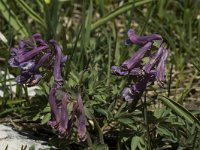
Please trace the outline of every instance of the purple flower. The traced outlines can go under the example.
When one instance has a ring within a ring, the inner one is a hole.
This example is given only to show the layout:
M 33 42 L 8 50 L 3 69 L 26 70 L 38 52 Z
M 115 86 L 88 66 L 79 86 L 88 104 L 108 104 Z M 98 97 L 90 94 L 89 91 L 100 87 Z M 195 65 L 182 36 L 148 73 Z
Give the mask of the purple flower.
M 140 76 L 144 75 L 144 71 L 140 68 L 133 68 L 133 69 L 129 71 L 129 75 L 132 76 Z
M 47 123 L 50 125 L 56 129 L 57 129 L 59 133 L 61 136 L 65 136 L 66 135 L 66 131 L 68 127 L 68 117 L 67 108 L 68 96 L 66 92 L 64 92 L 60 89 L 61 87 L 58 83 L 54 83 L 51 90 L 50 91 L 49 98 L 49 102 L 51 109 L 51 115 L 52 113 L 51 120 Z
M 112 66 L 111 69 L 111 73 L 114 75 L 123 76 L 128 75 L 129 72 L 126 70 L 122 70 L 124 69 L 120 66 Z
M 23 71 L 21 74 L 16 77 L 16 80 L 18 84 L 22 84 L 27 82 L 29 79 L 30 77 L 31 79 L 31 73 L 27 72 L 28 71 Z
M 126 101 L 130 103 L 131 103 L 134 97 L 134 93 L 132 93 L 132 89 L 129 87 L 125 87 L 123 91 L 122 92 L 122 96 L 125 100 Z
M 156 34 L 149 35 L 145 36 L 139 36 L 135 34 L 134 30 L 130 29 L 128 32 L 128 36 L 129 38 L 130 39 L 126 40 L 126 44 L 135 44 L 143 46 L 139 50 L 134 53 L 132 57 L 127 60 L 123 62 L 121 66 L 112 66 L 111 71 L 112 75 L 124 76 L 128 76 L 132 77 L 135 76 L 139 78 L 134 78 L 136 82 L 133 86 L 132 83 L 130 86 L 125 88 L 122 92 L 122 96 L 126 101 L 131 102 L 138 95 L 143 93 L 147 87 L 148 86 L 153 83 L 157 80 L 160 86 L 163 86 L 165 79 L 165 62 L 167 58 L 168 54 L 168 50 L 166 48 L 165 43 L 162 43 L 156 52 L 152 54 L 152 50 L 151 48 L 154 41 L 155 40 L 161 40 L 162 42 L 162 38 L 160 35 Z M 149 61 L 148 61 L 144 63 L 143 61 L 144 57 L 149 57 Z
M 57 43 L 55 40 L 50 40 L 50 43 L 54 46 L 55 50 L 55 55 L 56 59 L 55 57 L 54 69 L 53 73 L 54 77 L 54 80 L 57 82 L 63 82 L 63 79 L 61 75 L 61 60 L 62 62 L 61 48 Z
M 45 70 L 49 67 L 43 67 L 46 64 L 50 66 L 52 65 L 52 61 L 54 62 L 53 73 L 55 82 L 59 83 L 63 83 L 63 79 L 61 75 L 61 68 L 67 60 L 69 58 L 66 56 L 62 55 L 61 50 L 61 48 L 55 40 L 50 40 L 50 44 L 54 47 L 49 47 L 47 42 L 45 42 L 42 38 L 40 34 L 37 33 L 33 35 L 30 38 L 19 41 L 19 44 L 17 48 L 11 48 L 11 57 L 8 62 L 11 67 L 17 67 L 21 69 L 21 75 L 17 76 L 16 80 L 21 84 L 27 84 L 28 86 L 32 86 L 38 83 L 42 77 L 43 76 L 41 72 L 40 73 L 40 69 L 42 66 Z
M 11 67 L 16 67 L 20 68 L 21 72 L 21 74 L 20 75 L 16 77 L 17 82 L 21 84 L 25 84 L 29 86 L 31 86 L 35 85 L 42 79 L 42 75 L 39 70 L 40 67 L 47 61 L 48 61 L 47 57 L 50 57 L 50 53 L 47 52 L 50 51 L 48 44 L 43 40 L 40 34 L 35 34 L 30 37 L 30 38 L 23 40 L 19 41 L 19 44 L 17 48 L 11 48 L 11 57 L 8 62 Z
M 146 73 L 149 73 L 156 64 L 158 64 L 158 61 L 159 63 L 161 56 L 162 58 L 163 52 L 163 47 L 161 46 L 156 53 L 151 56 L 149 62 L 145 64 L 143 68 Z
M 60 121 L 60 117 L 61 119 L 58 109 L 56 101 L 56 97 L 55 93 L 56 95 L 56 90 L 58 89 L 59 85 L 56 83 L 54 83 L 54 84 L 50 91 L 49 96 L 49 102 L 51 109 L 51 120 L 47 123 L 52 126 L 54 126 L 52 127 L 58 126 L 58 125 Z
M 152 83 L 156 80 L 155 75 L 156 74 L 146 74 L 148 75 L 144 76 L 144 78 L 140 81 L 134 85 L 131 86 L 132 92 L 135 93 L 140 93 L 144 91 L 149 83 L 151 84 Z
M 150 42 L 147 43 L 141 48 L 136 52 L 135 52 L 131 58 L 122 63 L 122 67 L 129 71 L 135 67 L 135 65 L 139 63 L 143 58 L 145 54 L 151 47 L 152 43 Z
M 128 75 L 133 76 L 139 76 L 143 74 L 143 70 L 139 68 L 133 68 L 133 69 L 129 71 L 124 69 L 123 67 L 119 66 L 112 66 L 111 68 L 111 72 L 113 75 L 124 76 Z
M 131 28 L 128 32 L 128 37 L 129 37 L 125 42 L 126 45 L 135 44 L 140 45 L 144 45 L 148 43 L 149 42 L 153 42 L 155 40 L 162 40 L 162 36 L 157 34 L 155 34 L 144 36 L 140 36 L 136 35 L 134 30 L 132 29 Z
M 78 139 L 81 141 L 85 141 L 85 140 L 87 137 L 86 125 L 85 120 L 86 120 L 84 112 L 83 103 L 80 93 L 78 95 L 78 100 L 77 98 L 78 104 Z
M 58 129 L 61 135 L 65 135 L 66 131 L 68 127 L 68 118 L 67 107 L 68 97 L 66 93 L 64 91 L 62 95 L 61 105 L 59 109 L 60 109 L 61 115 L 60 121 Z
M 156 78 L 158 82 L 158 84 L 159 82 L 162 87 L 165 80 L 165 76 L 164 78 L 165 72 L 165 62 L 167 58 L 168 54 L 168 50 L 165 48 L 162 49 L 163 51 L 162 57 L 161 57 L 157 67 L 156 70 Z
M 58 133 L 61 137 L 70 137 L 72 129 L 76 121 L 76 117 L 78 120 L 77 130 L 78 132 L 78 141 L 85 141 L 87 137 L 86 130 L 86 118 L 84 112 L 83 102 L 79 91 L 77 99 L 73 102 L 74 104 L 73 109 L 71 113 L 71 118 L 68 114 L 67 106 L 69 97 L 67 93 L 62 90 L 63 82 L 64 81 L 61 74 L 62 68 L 67 60 L 68 60 L 68 56 L 64 56 L 61 51 L 61 48 L 57 42 L 53 39 L 49 41 L 50 47 L 42 38 L 40 34 L 34 34 L 31 38 L 24 40 L 20 40 L 18 48 L 11 48 L 11 57 L 8 62 L 11 67 L 18 67 L 21 72 L 16 78 L 17 82 L 21 84 L 25 84 L 29 86 L 36 85 L 43 77 L 41 70 L 41 68 L 46 69 L 53 68 L 54 82 L 50 91 L 48 100 L 51 108 L 51 118 L 48 122 L 48 124 L 55 128 Z
M 49 120 L 48 125 L 50 125 L 56 129 L 61 137 L 69 137 L 71 133 L 73 126 L 75 122 L 75 116 L 77 116 L 78 120 L 77 130 L 78 132 L 78 140 L 81 141 L 85 141 L 87 137 L 86 130 L 86 119 L 85 117 L 83 103 L 80 93 L 79 93 L 76 101 L 74 101 L 73 109 L 71 114 L 71 118 L 69 119 L 67 111 L 68 97 L 68 96 L 65 92 L 61 92 L 59 89 L 60 85 L 58 84 L 54 84 L 50 92 L 49 97 L 49 101 L 51 109 L 52 116 L 50 122 Z M 61 98 L 56 97 L 56 92 L 59 92 L 59 97 Z
M 61 62 L 61 67 L 63 67 L 66 61 L 69 59 L 67 55 L 63 56 L 62 55 Z
M 35 62 L 31 60 L 29 61 L 27 61 L 20 64 L 19 67 L 23 70 L 27 70 L 25 71 L 33 69 L 35 66 Z
M 27 83 L 27 86 L 32 86 L 37 85 L 42 78 L 42 75 L 38 73 L 39 74 L 35 74 L 31 76 L 33 77 L 29 79 Z
M 143 77 L 144 78 L 135 84 L 130 86 L 131 87 L 126 87 L 122 92 L 122 97 L 127 101 L 130 103 L 132 102 L 132 101 L 135 97 L 135 96 L 144 92 L 148 85 L 149 84 L 153 83 L 156 79 L 155 77 L 155 73 L 150 73 L 152 74 L 149 74 Z
M 15 61 L 20 64 L 21 63 L 31 59 L 37 55 L 42 51 L 47 49 L 49 47 L 47 46 L 40 46 L 42 47 L 35 48 L 32 50 L 27 52 L 23 55 L 18 55 L 14 57 Z
M 18 62 L 17 64 L 14 58 L 15 57 L 12 57 L 8 60 L 8 64 L 12 67 L 18 67 Z
M 45 54 L 41 57 L 37 63 L 34 68 L 34 71 L 39 71 L 39 69 L 42 65 L 48 61 L 51 56 L 51 53 L 47 53 Z

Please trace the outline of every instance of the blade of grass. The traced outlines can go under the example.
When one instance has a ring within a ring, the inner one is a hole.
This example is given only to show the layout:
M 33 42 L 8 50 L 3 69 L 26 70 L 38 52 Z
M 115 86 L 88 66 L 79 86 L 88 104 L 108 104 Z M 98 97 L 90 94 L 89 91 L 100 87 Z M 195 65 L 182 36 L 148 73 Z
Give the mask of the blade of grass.
M 111 41 L 112 43 L 111 38 L 111 36 L 108 32 L 107 34 L 106 28 L 104 31 L 106 36 L 108 47 L 108 58 L 107 73 L 107 80 L 106 85 L 109 85 L 110 81 L 110 77 L 111 73 L 110 69 L 111 67 L 111 58 L 112 60 L 111 52 L 112 48 L 111 47 Z M 114 26 L 113 23 L 112 26 Z
M 86 12 L 86 7 L 87 2 L 85 0 L 83 3 L 83 14 L 87 15 L 85 16 L 81 16 L 83 17 L 82 22 L 85 26 L 82 28 L 81 35 L 82 35 L 81 38 L 81 46 L 82 46 L 81 50 L 81 54 L 78 60 L 78 61 L 80 64 L 80 69 L 83 69 L 85 61 L 86 55 L 86 50 L 89 44 L 90 40 L 91 26 L 93 14 L 93 1 L 91 0 L 90 1 L 88 12 Z
M 44 12 L 45 19 L 46 29 L 46 34 L 45 34 L 48 40 L 53 38 L 56 39 L 57 39 L 57 35 L 56 32 L 57 34 L 58 24 L 58 10 L 59 10 L 61 6 L 60 3 L 55 0 L 52 0 L 50 4 L 46 4 L 45 1 L 42 1 Z
M 132 7 L 134 2 L 129 2 L 121 6 L 113 11 L 109 13 L 105 16 L 98 20 L 94 23 L 92 25 L 91 30 L 93 30 L 106 23 L 110 20 L 119 15 L 130 10 Z M 135 3 L 135 7 L 137 7 L 143 5 L 152 1 L 153 0 L 141 0 L 136 2 Z
M 24 11 L 26 13 L 33 19 L 40 24 L 45 27 L 45 24 L 43 19 L 29 6 L 22 0 L 18 0 L 16 1 L 19 5 Z
M 0 10 L 2 14 L 4 17 L 14 29 L 18 32 L 19 32 L 22 37 L 27 36 L 28 36 L 28 33 L 25 27 L 19 20 L 14 12 L 8 7 L 7 2 L 6 0 L 2 0 L 1 2 L 0 0 Z
M 151 20 L 152 15 L 156 7 L 157 6 L 153 3 L 151 3 L 148 8 L 147 16 L 145 21 L 141 29 L 140 34 L 141 35 L 144 33 L 149 21 L 150 20 Z
M 197 126 L 200 130 L 200 122 L 195 116 L 182 106 L 176 102 L 166 97 L 162 96 L 158 96 L 159 101 L 160 100 L 166 105 L 174 111 L 178 116 L 182 117 L 187 121 L 192 124 L 196 123 Z
M 21 111 L 25 109 L 30 109 L 30 107 L 16 107 L 7 109 L 6 110 L 1 112 L 0 115 L 1 116 L 5 114 L 10 113 L 14 111 Z

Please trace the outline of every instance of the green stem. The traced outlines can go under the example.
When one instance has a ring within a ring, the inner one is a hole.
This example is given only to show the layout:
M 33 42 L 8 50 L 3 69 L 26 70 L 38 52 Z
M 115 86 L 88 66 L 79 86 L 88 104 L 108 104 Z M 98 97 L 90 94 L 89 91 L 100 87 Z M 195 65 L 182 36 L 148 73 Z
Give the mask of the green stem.
M 107 34 L 106 33 L 107 37 L 108 49 L 108 64 L 107 68 L 108 66 L 107 71 L 107 84 L 108 86 L 110 82 L 111 68 L 110 70 L 111 66 L 111 39 L 109 35 Z
M 92 148 L 93 143 L 92 142 L 89 132 L 87 130 L 87 143 L 89 148 Z
M 171 94 L 171 90 L 172 76 L 173 64 L 172 62 L 170 69 L 169 77 L 168 88 L 168 98 Z
M 147 150 L 150 150 L 151 148 L 151 139 L 149 133 L 149 128 L 148 121 L 147 112 L 148 114 L 147 107 L 146 98 L 146 94 L 145 92 L 144 103 L 143 111 L 144 113 L 144 121 L 146 128 L 147 142 Z
M 98 131 L 100 144 L 104 144 L 104 140 L 102 131 L 95 117 L 93 115 L 93 120 L 96 127 Z
M 28 92 L 27 87 L 22 85 L 25 93 L 26 99 L 29 103 L 30 105 L 30 101 Z

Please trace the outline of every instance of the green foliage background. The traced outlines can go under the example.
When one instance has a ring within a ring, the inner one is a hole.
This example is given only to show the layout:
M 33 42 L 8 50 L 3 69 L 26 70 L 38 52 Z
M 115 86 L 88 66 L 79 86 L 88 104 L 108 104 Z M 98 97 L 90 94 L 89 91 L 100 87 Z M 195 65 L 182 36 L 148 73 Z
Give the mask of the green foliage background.
M 198 118 L 199 114 L 198 109 L 187 110 L 183 105 L 191 93 L 192 88 L 200 85 L 195 81 L 199 74 L 200 26 L 200 1 L 186 0 L 124 0 L 120 1 L 102 0 L 85 0 L 81 1 L 63 0 L 38 0 L 34 1 L 28 0 L 19 0 L 15 1 L 7 0 L 0 0 L 0 30 L 1 34 L 0 39 L 0 70 L 6 72 L 0 74 L 0 89 L 4 92 L 0 100 L 1 105 L 0 118 L 10 117 L 15 119 L 19 117 L 22 122 L 27 122 L 31 123 L 30 130 L 34 124 L 40 124 L 49 132 L 54 140 L 48 141 L 61 149 L 67 145 L 73 146 L 74 144 L 81 149 L 95 149 L 99 150 L 106 149 L 125 149 L 129 150 L 140 149 L 162 149 L 166 148 L 185 149 L 200 149 L 200 123 Z M 9 74 L 17 75 L 18 71 L 10 68 L 7 63 L 10 48 L 16 46 L 18 41 L 37 32 L 42 34 L 47 41 L 53 38 L 57 40 L 62 46 L 64 54 L 69 55 L 70 59 L 64 68 L 65 88 L 70 94 L 72 100 L 77 91 L 77 88 L 81 88 L 84 103 L 84 107 L 87 118 L 87 128 L 90 136 L 85 143 L 77 143 L 75 132 L 70 139 L 58 139 L 54 132 L 46 124 L 50 117 L 50 108 L 48 104 L 48 93 L 52 83 L 51 73 L 47 72 L 34 97 L 30 97 L 27 91 L 27 87 L 16 85 L 16 94 L 11 92 L 13 78 L 5 77 Z M 121 91 L 127 84 L 130 80 L 124 78 L 112 76 L 110 72 L 111 65 L 119 65 L 133 53 L 138 48 L 134 46 L 128 47 L 124 45 L 124 41 L 127 37 L 127 31 L 131 28 L 135 29 L 138 34 L 146 34 L 157 33 L 163 36 L 170 49 L 170 55 L 167 64 L 167 83 L 166 88 L 162 89 L 155 85 L 148 89 L 144 95 L 136 100 L 131 105 L 124 102 L 120 95 Z M 199 101 L 198 95 L 195 99 Z M 7 38 L 7 43 L 3 38 Z

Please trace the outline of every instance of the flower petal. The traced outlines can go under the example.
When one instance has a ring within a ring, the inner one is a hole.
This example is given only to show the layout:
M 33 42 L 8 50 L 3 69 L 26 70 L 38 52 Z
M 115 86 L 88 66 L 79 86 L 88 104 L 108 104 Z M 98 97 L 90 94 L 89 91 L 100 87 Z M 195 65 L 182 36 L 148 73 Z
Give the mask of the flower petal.
M 33 61 L 26 61 L 28 62 L 24 62 L 19 65 L 20 68 L 24 70 L 30 70 L 35 67 L 35 62 Z
M 85 124 L 86 119 L 85 117 L 83 103 L 80 93 L 78 95 L 78 100 L 77 98 L 78 104 L 78 137 L 80 141 L 85 141 L 87 137 L 86 130 L 86 122 Z
M 136 52 L 135 52 L 131 58 L 122 63 L 122 67 L 128 70 L 129 72 L 132 68 L 133 70 L 133 67 L 141 61 L 145 54 L 150 48 L 152 44 L 153 43 L 149 42 L 146 44 Z
M 122 76 L 128 75 L 128 71 L 124 70 L 123 71 L 121 66 L 112 66 L 111 68 L 111 72 L 113 75 L 117 75 Z
M 57 105 L 56 102 L 56 98 L 55 94 L 56 94 L 57 85 L 55 83 L 50 91 L 49 96 L 49 100 L 48 98 L 51 109 L 52 115 L 53 117 L 51 118 L 55 118 L 56 123 L 58 124 L 60 121 L 60 117 L 58 111 Z
M 54 77 L 54 80 L 57 82 L 63 82 L 63 79 L 61 75 L 61 48 L 57 43 L 56 41 L 52 39 L 51 41 L 50 39 L 50 43 L 54 46 L 55 50 L 55 55 L 56 59 L 55 57 L 54 69 L 53 73 Z
M 132 92 L 131 88 L 125 87 L 127 88 L 124 88 L 123 92 L 122 90 L 122 96 L 125 100 L 126 101 L 130 103 L 133 101 L 134 97 L 133 93 Z
M 62 57 L 61 62 L 61 66 L 65 66 L 64 65 L 68 59 L 69 59 L 67 55 L 63 56 Z
M 154 65 L 158 64 L 158 62 L 161 57 L 163 53 L 163 49 L 162 51 L 163 47 L 161 46 L 155 54 L 150 58 L 149 62 L 145 64 L 143 68 L 146 73 L 150 73 L 151 69 L 155 66 Z
M 129 42 L 131 41 L 133 44 L 144 45 L 149 42 L 153 42 L 155 40 L 162 40 L 162 36 L 157 34 L 155 34 L 144 36 L 140 36 L 136 35 L 134 30 L 132 29 L 131 28 L 128 32 L 128 36 L 130 40 Z
M 43 46 L 36 48 L 30 51 L 29 51 L 23 55 L 17 56 L 14 57 L 17 62 L 20 63 L 24 62 L 25 61 L 29 60 L 35 56 L 40 52 L 43 50 L 47 49 L 49 47 L 47 46 Z
M 37 63 L 35 67 L 34 66 L 34 71 L 37 71 L 44 63 L 48 61 L 51 54 L 50 53 L 46 53 L 48 54 L 43 55 Z
M 42 75 L 40 74 L 37 74 L 33 75 L 33 77 L 27 82 L 27 86 L 32 86 L 37 85 L 42 78 Z
M 64 93 L 63 96 L 61 103 L 61 120 L 59 126 L 59 131 L 61 135 L 65 133 L 68 127 L 68 119 L 67 108 L 67 104 L 68 98 L 66 93 Z
M 8 64 L 12 67 L 18 67 L 18 63 L 15 61 L 14 57 L 12 57 L 8 60 Z
M 164 78 L 165 72 L 165 62 L 167 58 L 168 54 L 168 50 L 164 48 L 163 49 L 163 53 L 162 57 L 161 57 L 156 70 L 156 78 L 157 80 L 160 84 L 162 87 L 164 80 L 165 82 L 165 76 Z

